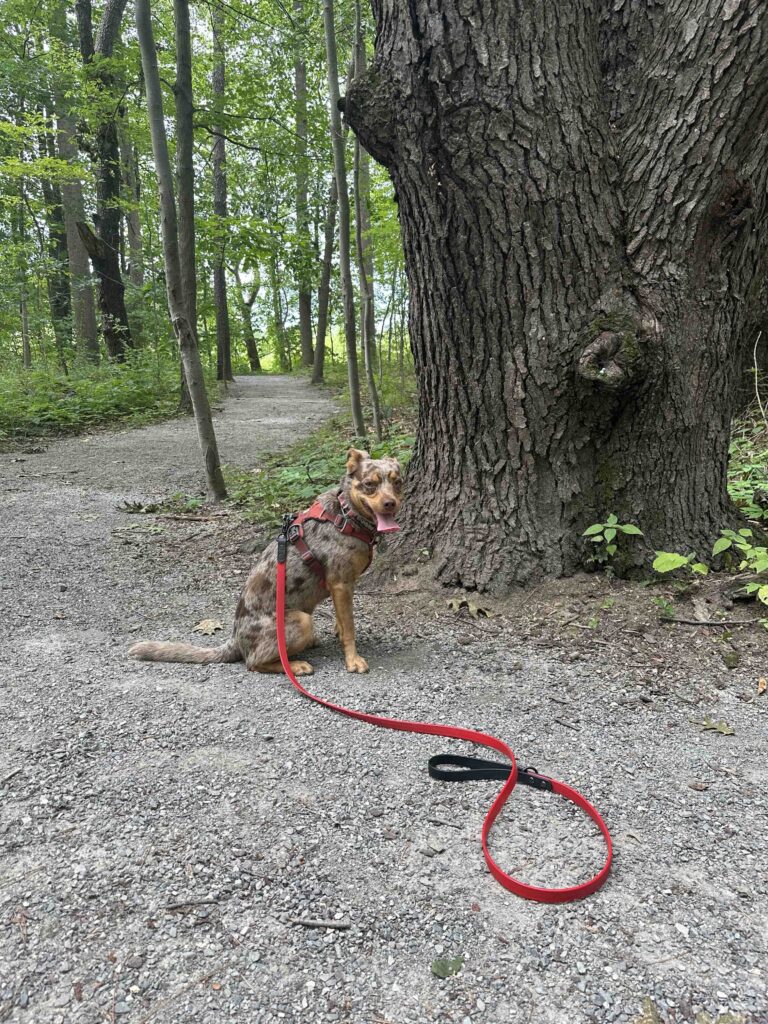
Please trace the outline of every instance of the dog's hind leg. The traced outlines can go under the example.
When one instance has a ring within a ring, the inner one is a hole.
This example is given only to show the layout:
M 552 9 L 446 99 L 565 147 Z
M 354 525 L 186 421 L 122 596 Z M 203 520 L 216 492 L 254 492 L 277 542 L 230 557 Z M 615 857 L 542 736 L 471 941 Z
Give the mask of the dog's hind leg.
M 273 619 L 270 628 L 262 631 L 256 642 L 250 649 L 245 660 L 247 670 L 268 673 L 281 673 L 282 669 L 277 645 L 276 624 Z M 315 643 L 312 615 L 298 610 L 289 610 L 285 617 L 286 646 L 289 656 L 299 653 Z M 304 675 L 313 673 L 313 668 L 307 661 L 289 661 L 294 675 Z

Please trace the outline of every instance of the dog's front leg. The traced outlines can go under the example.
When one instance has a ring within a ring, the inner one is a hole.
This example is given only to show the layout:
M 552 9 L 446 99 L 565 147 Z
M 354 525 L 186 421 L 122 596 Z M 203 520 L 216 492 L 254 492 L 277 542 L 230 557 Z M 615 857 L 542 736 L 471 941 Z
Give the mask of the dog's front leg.
M 368 663 L 356 652 L 355 631 L 353 613 L 353 590 L 347 583 L 330 584 L 331 594 L 335 611 L 338 634 L 344 653 L 347 671 L 363 673 L 368 671 Z

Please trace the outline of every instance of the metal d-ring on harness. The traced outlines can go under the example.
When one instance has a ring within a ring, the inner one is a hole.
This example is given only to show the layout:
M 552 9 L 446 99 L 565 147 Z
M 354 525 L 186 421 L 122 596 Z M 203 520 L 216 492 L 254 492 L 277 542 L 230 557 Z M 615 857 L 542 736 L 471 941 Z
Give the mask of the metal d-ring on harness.
M 505 780 L 487 813 L 482 826 L 481 837 L 484 856 L 490 871 L 500 884 L 517 895 L 534 901 L 553 904 L 574 901 L 596 892 L 608 878 L 612 860 L 612 842 L 607 826 L 596 808 L 575 789 L 557 780 L 541 775 L 533 768 L 519 769 L 513 751 L 504 741 L 481 731 L 445 725 L 389 718 L 349 709 L 313 694 L 300 683 L 291 669 L 285 638 L 285 578 L 291 520 L 288 516 L 278 540 L 276 603 L 277 639 L 282 666 L 291 683 L 303 696 L 337 713 L 380 727 L 394 730 L 435 735 L 472 742 L 494 749 L 508 759 L 507 764 L 454 754 L 437 755 L 429 760 L 429 774 L 434 778 L 446 781 L 467 781 L 477 779 Z M 589 880 L 577 885 L 559 888 L 542 887 L 523 882 L 506 873 L 496 864 L 489 850 L 489 835 L 495 821 L 518 783 L 558 795 L 572 802 L 586 813 L 598 827 L 606 845 L 606 858 L 600 871 Z

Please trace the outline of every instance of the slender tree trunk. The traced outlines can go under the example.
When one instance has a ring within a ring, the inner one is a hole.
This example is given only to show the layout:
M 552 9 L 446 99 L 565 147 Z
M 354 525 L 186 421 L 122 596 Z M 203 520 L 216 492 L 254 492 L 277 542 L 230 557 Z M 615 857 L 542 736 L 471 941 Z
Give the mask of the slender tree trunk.
M 164 122 L 160 79 L 152 27 L 149 0 L 136 0 L 136 24 L 144 76 L 153 151 L 158 179 L 168 304 L 175 334 L 178 340 L 185 376 L 191 396 L 201 449 L 203 453 L 209 492 L 216 501 L 227 497 L 220 464 L 216 440 L 196 337 L 189 318 L 189 304 L 184 294 L 172 173 Z
M 540 8 L 518 1 L 490 6 L 484 19 L 467 18 L 461 0 L 442 0 L 438 20 L 425 0 L 374 0 L 377 25 L 375 69 L 355 83 L 346 101 L 346 116 L 370 152 L 392 172 L 399 207 L 410 293 L 410 334 L 419 385 L 419 423 L 406 522 L 413 542 L 436 541 L 438 575 L 444 582 L 500 590 L 538 577 L 571 573 L 584 561 L 583 529 L 611 512 L 640 526 L 652 547 L 706 555 L 720 528 L 734 520 L 726 489 L 729 425 L 744 354 L 732 351 L 754 302 L 768 250 L 768 75 L 764 74 L 768 6 L 756 0 L 724 5 L 714 0 L 635 5 L 577 2 Z
M 59 364 L 64 373 L 68 373 L 67 354 L 71 347 L 72 335 L 72 314 L 69 281 L 69 263 L 61 191 L 58 185 L 43 177 L 41 184 L 46 210 L 49 268 L 47 272 L 47 281 L 51 318 Z M 53 130 L 41 136 L 39 140 L 40 156 L 56 159 Z
M 289 347 L 284 324 L 279 282 L 277 260 L 273 250 L 270 260 L 270 285 L 272 296 L 276 351 L 280 372 L 285 373 L 291 371 L 291 361 Z
M 77 227 L 78 222 L 84 222 L 84 205 L 82 183 L 78 180 L 64 182 L 61 187 L 63 211 L 69 261 L 70 284 L 74 343 L 78 351 L 91 362 L 99 362 L 99 351 L 98 330 L 89 257 Z M 77 159 L 74 119 L 67 113 L 60 113 L 57 118 L 59 152 L 61 159 L 74 163 Z
M 243 337 L 251 371 L 256 372 L 262 371 L 258 350 L 254 334 L 252 320 L 252 309 L 258 293 L 258 284 L 251 287 L 248 298 L 245 297 L 238 267 L 236 265 L 234 271 L 240 302 L 241 316 L 243 324 Z
M 64 224 L 69 264 L 69 280 L 73 338 L 76 350 L 89 361 L 98 362 L 100 354 L 93 288 L 88 254 L 77 229 L 77 221 L 84 222 L 85 216 L 82 184 L 79 179 L 61 182 L 61 193 Z M 57 146 L 60 159 L 75 165 L 78 158 L 75 121 L 71 103 L 61 86 L 59 79 L 54 76 L 54 103 L 56 111 Z M 72 43 L 66 20 L 68 5 L 62 1 L 53 8 L 51 19 L 51 33 L 63 47 L 70 47 Z
M 329 85 L 331 134 L 334 158 L 334 170 L 337 184 L 339 207 L 339 257 L 343 299 L 349 388 L 354 429 L 359 437 L 365 437 L 366 431 L 360 396 L 354 300 L 350 254 L 350 227 L 349 204 L 344 146 L 339 105 L 338 63 L 335 33 L 333 0 L 323 0 L 323 8 Z
M 373 286 L 373 259 L 369 236 L 370 228 L 369 202 L 370 180 L 368 156 L 361 148 L 359 138 L 354 141 L 354 181 L 355 231 L 361 310 L 361 332 L 366 378 L 372 409 L 373 426 L 377 440 L 382 440 L 381 411 L 374 373 L 375 331 L 375 316 Z M 365 47 L 362 33 L 360 0 L 355 1 L 355 37 L 354 76 L 362 75 L 366 65 Z
M 317 338 L 314 356 L 312 383 L 317 384 L 323 382 L 326 339 L 328 324 L 328 316 L 335 232 L 338 203 L 337 183 L 334 175 L 331 183 L 324 232 L 324 248 L 318 292 L 318 307 Z
M 233 381 L 231 362 L 231 337 L 226 279 L 227 197 L 226 152 L 222 119 L 225 91 L 225 50 L 223 38 L 224 18 L 220 7 L 213 5 L 211 11 L 214 59 L 212 82 L 214 121 L 214 139 L 212 155 L 213 199 L 214 215 L 217 219 L 216 244 L 213 260 L 214 303 L 216 311 L 217 363 L 217 380 Z
M 138 151 L 125 132 L 120 132 L 120 147 L 122 166 L 122 176 L 124 184 L 124 199 L 123 208 L 126 238 L 128 245 L 128 276 L 131 283 L 137 289 L 143 287 L 144 279 L 142 237 L 140 210 L 140 180 L 138 166 Z
M 313 366 L 311 267 L 311 240 L 309 232 L 307 125 L 307 72 L 302 50 L 305 45 L 302 30 L 303 26 L 303 0 L 294 0 L 293 6 L 296 29 L 294 76 L 296 115 L 296 150 L 295 155 L 296 177 L 296 229 L 298 256 L 298 300 L 301 353 L 301 366 Z
M 92 155 L 96 164 L 96 196 L 97 202 L 96 233 L 83 221 L 77 222 L 77 229 L 99 279 L 99 304 L 102 316 L 102 328 L 109 356 L 119 361 L 124 358 L 125 348 L 133 345 L 124 297 L 124 288 L 120 268 L 120 163 L 117 120 L 121 112 L 114 74 L 110 69 L 109 60 L 119 36 L 121 22 L 126 0 L 106 0 L 95 43 L 93 38 L 90 0 L 77 0 L 75 7 L 77 15 L 81 54 L 84 65 L 92 71 L 92 79 L 100 93 L 110 99 L 115 113 L 101 117 L 93 142 Z
M 17 260 L 19 295 L 19 308 L 21 324 L 22 354 L 22 367 L 29 370 L 32 366 L 32 356 L 30 340 L 29 315 L 29 287 L 27 269 L 28 262 L 24 251 L 26 240 L 26 213 L 23 180 L 19 185 L 20 199 L 11 218 L 11 228 L 13 240 L 17 247 L 18 255 Z
M 193 150 L 194 140 L 191 35 L 188 0 L 173 0 L 174 15 L 176 58 L 176 79 L 174 85 L 176 124 L 176 182 L 178 201 L 178 239 L 184 300 L 187 306 L 187 317 L 196 341 L 198 337 L 196 254 L 195 235 L 195 191 Z M 182 360 L 180 387 L 180 409 L 191 414 L 194 405 L 185 376 L 185 365 Z

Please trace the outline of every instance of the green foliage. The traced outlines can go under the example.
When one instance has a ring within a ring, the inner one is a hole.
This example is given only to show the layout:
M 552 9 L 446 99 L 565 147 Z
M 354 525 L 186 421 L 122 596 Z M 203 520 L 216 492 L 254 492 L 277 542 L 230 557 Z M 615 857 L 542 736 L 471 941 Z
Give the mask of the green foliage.
M 588 538 L 590 542 L 596 546 L 592 555 L 588 558 L 589 562 L 599 565 L 608 565 L 617 553 L 619 542 L 622 536 L 643 536 L 642 531 L 636 526 L 632 524 L 620 524 L 616 515 L 612 513 L 607 517 L 606 522 L 592 524 L 581 535 Z
M 745 593 L 755 595 L 763 604 L 768 604 L 768 547 L 753 544 L 753 530 L 746 528 L 736 531 L 725 529 L 721 531 L 721 536 L 713 547 L 713 555 L 718 555 L 729 551 L 737 554 L 738 562 L 735 567 L 740 571 L 746 571 L 754 574 L 760 578 L 749 582 L 744 587 Z
M 693 553 L 686 556 L 673 552 L 655 551 L 656 557 L 651 566 L 657 573 L 664 574 L 686 567 L 695 575 L 707 575 L 709 571 L 708 565 L 697 560 Z
M 76 365 L 67 377 L 50 369 L 0 374 L 0 438 L 18 438 L 53 433 L 77 431 L 112 422 L 135 425 L 175 415 L 178 409 L 179 389 L 179 368 L 171 360 L 159 364 L 148 354 L 137 353 L 124 364 Z
M 728 489 L 730 497 L 748 519 L 758 522 L 768 520 L 768 491 L 768 433 L 762 420 L 746 416 L 734 425 L 729 452 Z

